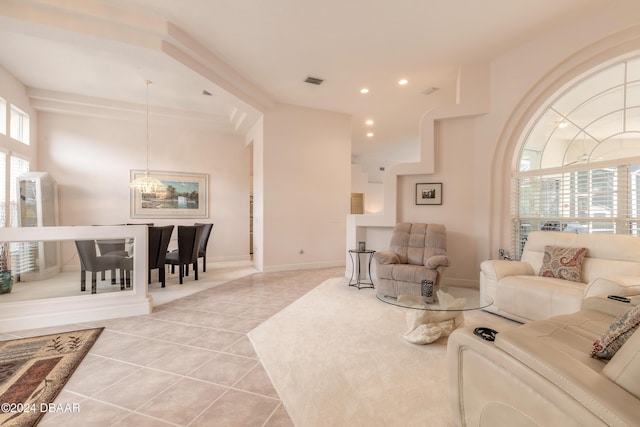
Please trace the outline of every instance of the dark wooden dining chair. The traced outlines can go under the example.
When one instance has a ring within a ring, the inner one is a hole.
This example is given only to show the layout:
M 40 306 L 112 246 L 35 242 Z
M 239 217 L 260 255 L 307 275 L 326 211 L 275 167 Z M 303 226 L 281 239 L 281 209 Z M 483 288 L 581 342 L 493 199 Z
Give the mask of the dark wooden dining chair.
M 204 226 L 202 236 L 200 240 L 198 254 L 198 258 L 203 258 L 203 272 L 206 272 L 206 263 L 207 265 L 206 259 L 207 247 L 211 232 L 214 224 L 212 223 L 195 223 L 194 225 L 198 226 L 200 225 Z
M 172 265 L 172 273 L 175 272 L 175 266 L 179 266 L 179 283 L 183 285 L 183 277 L 188 275 L 188 267 L 191 263 L 193 266 L 195 280 L 198 280 L 198 251 L 202 234 L 204 230 L 204 226 L 198 225 L 199 226 L 178 226 L 178 249 L 167 253 L 165 263 Z
M 167 226 L 152 226 L 148 228 L 148 283 L 151 284 L 151 278 L 152 270 L 158 269 L 159 280 L 164 288 L 166 284 L 165 273 L 165 264 L 168 247 L 174 227 L 172 224 Z

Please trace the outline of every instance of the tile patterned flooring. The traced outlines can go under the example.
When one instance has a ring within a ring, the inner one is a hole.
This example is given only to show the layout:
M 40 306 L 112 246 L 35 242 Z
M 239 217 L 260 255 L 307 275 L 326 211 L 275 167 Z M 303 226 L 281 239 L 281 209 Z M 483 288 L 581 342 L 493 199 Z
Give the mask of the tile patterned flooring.
M 284 427 L 293 425 L 247 336 L 249 331 L 327 279 L 344 275 L 344 267 L 313 270 L 255 274 L 219 285 L 156 307 L 150 315 L 4 334 L 0 334 L 0 341 L 21 336 L 32 336 L 104 325 L 105 330 L 56 399 L 57 403 L 78 403 L 80 411 L 76 413 L 48 413 L 41 419 L 40 426 L 223 426 L 227 427 L 242 426 Z

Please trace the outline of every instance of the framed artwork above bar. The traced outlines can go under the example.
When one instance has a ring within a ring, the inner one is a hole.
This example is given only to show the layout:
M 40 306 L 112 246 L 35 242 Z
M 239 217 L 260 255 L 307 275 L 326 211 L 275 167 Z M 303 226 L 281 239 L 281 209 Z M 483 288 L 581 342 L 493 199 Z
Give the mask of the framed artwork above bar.
M 161 181 L 166 187 L 163 191 L 155 193 L 142 193 L 137 189 L 130 189 L 130 212 L 131 218 L 208 218 L 208 174 L 201 174 L 181 172 L 149 171 L 150 176 L 154 177 Z M 145 174 L 145 170 L 130 170 L 130 181 Z

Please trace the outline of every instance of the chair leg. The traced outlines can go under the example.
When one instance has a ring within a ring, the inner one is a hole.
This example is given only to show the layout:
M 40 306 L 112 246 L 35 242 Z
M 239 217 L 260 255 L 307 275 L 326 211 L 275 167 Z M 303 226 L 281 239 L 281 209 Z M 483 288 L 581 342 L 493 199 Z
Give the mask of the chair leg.
M 125 278 L 124 269 L 120 269 L 120 289 L 123 290 L 125 289 Z
M 83 291 L 83 293 L 86 289 L 86 270 L 81 270 L 81 291 Z
M 113 269 L 111 271 L 111 284 L 114 285 L 116 284 L 116 271 L 117 270 Z
M 204 255 L 203 258 L 203 272 L 206 272 L 206 255 Z
M 159 270 L 159 280 L 161 283 L 161 287 L 163 287 L 164 288 L 166 284 L 165 277 L 165 269 L 164 267 L 160 267 Z
M 175 265 L 173 264 L 171 264 L 171 274 L 174 274 L 175 272 Z
M 91 275 L 91 292 L 92 294 L 96 294 L 97 292 L 97 272 L 92 272 Z
M 179 284 L 183 284 L 183 266 L 181 263 L 179 266 Z
M 198 264 L 197 259 L 196 261 L 193 265 L 194 275 L 194 279 L 197 280 L 198 280 Z

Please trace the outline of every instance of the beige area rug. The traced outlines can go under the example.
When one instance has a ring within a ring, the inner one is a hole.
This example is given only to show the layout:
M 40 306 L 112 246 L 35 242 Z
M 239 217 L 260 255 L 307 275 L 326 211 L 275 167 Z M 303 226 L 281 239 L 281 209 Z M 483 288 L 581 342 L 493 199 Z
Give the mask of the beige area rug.
M 426 346 L 411 345 L 401 337 L 405 329 L 406 309 L 383 303 L 375 298 L 375 290 L 348 287 L 346 278 L 336 278 L 328 280 L 290 305 L 249 333 L 250 339 L 296 427 L 337 426 L 451 426 L 448 391 L 448 362 L 446 358 L 446 337 Z M 465 314 L 466 325 L 488 326 L 500 331 L 518 324 L 482 311 L 476 311 Z

